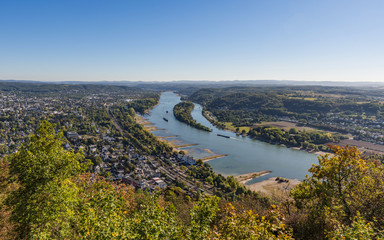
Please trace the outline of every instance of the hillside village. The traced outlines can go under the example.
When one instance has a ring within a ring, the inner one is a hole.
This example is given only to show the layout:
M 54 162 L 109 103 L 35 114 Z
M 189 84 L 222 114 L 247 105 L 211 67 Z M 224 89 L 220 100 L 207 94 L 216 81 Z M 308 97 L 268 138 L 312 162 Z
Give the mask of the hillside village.
M 70 91 L 59 96 L 49 93 L 45 97 L 37 94 L 25 94 L 2 91 L 0 95 L 0 138 L 0 157 L 15 152 L 35 130 L 41 120 L 46 119 L 57 124 L 57 131 L 63 131 L 67 141 L 62 147 L 67 150 L 81 151 L 87 159 L 92 161 L 94 174 L 99 174 L 113 181 L 119 181 L 127 183 L 139 189 L 153 191 L 159 188 L 163 189 L 169 185 L 174 185 L 174 180 L 181 181 L 186 175 L 181 170 L 170 172 L 163 167 L 164 163 L 155 159 L 162 159 L 168 163 L 170 168 L 178 169 L 178 166 L 192 166 L 197 162 L 191 157 L 175 153 L 171 154 L 159 155 L 156 158 L 132 145 L 112 122 L 111 117 L 107 110 L 117 102 L 129 103 L 136 98 L 142 98 L 145 94 L 134 92 L 113 96 L 103 93 L 88 94 L 84 92 Z M 191 192 L 196 192 L 199 188 L 187 183 L 187 188 Z

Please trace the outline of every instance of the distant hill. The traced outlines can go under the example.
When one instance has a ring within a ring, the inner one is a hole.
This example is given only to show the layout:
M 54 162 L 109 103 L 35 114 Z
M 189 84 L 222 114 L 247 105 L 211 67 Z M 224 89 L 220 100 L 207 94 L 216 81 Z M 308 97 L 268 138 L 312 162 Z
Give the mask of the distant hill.
M 179 80 L 162 82 L 150 81 L 81 81 L 45 81 L 23 80 L 0 80 L 0 81 L 5 82 L 39 83 L 62 84 L 73 84 L 75 85 L 80 84 L 105 85 L 128 86 L 147 87 L 151 86 L 164 87 L 189 86 L 210 87 L 214 87 L 243 86 L 261 86 L 259 85 L 267 86 L 271 85 L 290 86 L 341 86 L 358 87 L 362 86 L 367 87 L 384 87 L 384 82 L 356 82 L 334 81 L 307 81 L 285 80 L 223 80 L 219 81 L 191 80 Z

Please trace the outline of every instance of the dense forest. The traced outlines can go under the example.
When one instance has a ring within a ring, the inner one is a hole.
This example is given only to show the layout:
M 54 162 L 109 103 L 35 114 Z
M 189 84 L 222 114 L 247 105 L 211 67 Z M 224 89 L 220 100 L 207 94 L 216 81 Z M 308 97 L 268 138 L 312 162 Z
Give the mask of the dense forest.
M 366 141 L 384 145 L 384 112 L 383 97 L 379 94 L 380 90 L 371 88 L 353 88 L 306 86 L 283 86 L 265 87 L 246 87 L 218 88 L 200 89 L 189 95 L 188 99 L 203 105 L 205 115 L 212 123 L 221 128 L 228 128 L 228 123 L 236 128 L 246 127 L 251 129 L 260 123 L 282 121 L 293 123 L 298 126 L 305 126 L 325 131 L 352 135 L 354 139 Z M 256 136 L 261 129 L 255 129 L 249 134 Z M 281 143 L 292 142 L 288 145 L 295 145 L 294 141 L 286 141 L 282 139 Z M 264 139 L 275 141 L 276 137 L 271 138 L 265 135 Z M 337 143 L 338 139 L 330 142 Z M 311 144 L 316 142 L 307 142 Z
M 174 117 L 175 115 L 176 119 L 189 125 L 198 129 L 206 131 L 212 131 L 211 129 L 199 123 L 195 120 L 193 118 L 191 114 L 191 113 L 194 108 L 194 104 L 191 102 L 181 102 L 177 104 L 176 104 L 173 109 Z
M 300 131 L 295 128 L 291 128 L 288 132 L 281 128 L 266 126 L 261 126 L 250 129 L 248 135 L 254 138 L 260 139 L 274 143 L 279 143 L 284 144 L 288 146 L 299 147 L 306 149 L 319 150 L 324 151 L 328 151 L 328 148 L 325 144 L 341 142 L 339 141 L 346 138 L 344 135 L 337 133 L 326 133 L 319 131 Z
M 241 124 L 242 119 L 249 118 L 251 124 L 264 121 L 261 116 L 286 116 L 298 120 L 309 121 L 324 116 L 329 113 L 352 115 L 352 114 L 382 116 L 384 112 L 383 104 L 380 103 L 380 99 L 377 95 L 376 91 L 349 89 L 333 87 L 273 87 L 247 88 L 235 88 L 213 89 L 201 89 L 190 95 L 189 99 L 204 105 L 206 109 L 211 111 L 223 121 L 229 121 Z M 241 111 L 245 116 L 239 116 L 237 120 L 234 115 L 229 111 Z M 228 112 L 228 116 L 223 116 L 222 111 Z

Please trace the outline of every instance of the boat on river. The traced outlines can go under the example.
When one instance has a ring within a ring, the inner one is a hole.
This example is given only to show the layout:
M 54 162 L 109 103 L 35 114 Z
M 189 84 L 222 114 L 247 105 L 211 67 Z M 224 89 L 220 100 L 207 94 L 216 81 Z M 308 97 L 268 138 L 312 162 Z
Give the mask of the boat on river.
M 163 116 L 163 120 L 167 122 L 168 122 L 168 119 L 164 117 Z
M 227 132 L 211 125 L 207 119 L 201 114 L 202 106 L 196 104 L 191 114 L 196 121 L 213 129 L 213 132 L 209 133 L 195 128 L 174 119 L 172 111 L 173 107 L 180 102 L 180 96 L 170 92 L 163 92 L 157 106 L 150 110 L 150 115 L 147 116 L 148 120 L 158 128 L 163 130 L 154 131 L 153 134 L 159 137 L 165 137 L 170 141 L 176 140 L 180 144 L 193 144 L 198 143 L 198 145 L 187 147 L 189 154 L 197 159 L 208 157 L 214 155 L 204 149 L 210 150 L 218 155 L 225 154 L 228 156 L 216 159 L 213 159 L 209 162 L 214 172 L 227 175 L 236 175 L 267 170 L 273 172 L 267 175 L 252 180 L 249 184 L 266 180 L 272 177 L 281 177 L 302 180 L 313 163 L 318 164 L 317 155 L 306 152 L 271 144 L 247 137 L 236 136 L 233 132 Z M 218 133 L 228 137 L 217 136 Z M 168 123 L 162 118 L 168 118 Z M 168 109 L 169 113 L 165 113 Z
M 225 135 L 219 134 L 216 135 L 222 137 L 226 138 L 230 138 L 230 137 Z

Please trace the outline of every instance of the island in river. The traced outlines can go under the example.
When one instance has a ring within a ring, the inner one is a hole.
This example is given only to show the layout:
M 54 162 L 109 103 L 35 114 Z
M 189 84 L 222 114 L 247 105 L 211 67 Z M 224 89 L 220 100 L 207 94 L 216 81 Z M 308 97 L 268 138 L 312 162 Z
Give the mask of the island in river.
M 205 126 L 200 123 L 196 122 L 196 120 L 191 116 L 191 112 L 192 112 L 194 108 L 194 104 L 192 102 L 184 101 L 186 102 L 181 102 L 175 105 L 173 109 L 173 113 L 176 119 L 189 125 L 198 129 L 205 131 L 211 132 L 212 130 L 209 128 Z
M 197 159 L 202 159 L 218 155 L 222 155 L 223 157 L 210 160 L 209 164 L 215 172 L 226 176 L 231 175 L 236 176 L 249 173 L 264 171 L 271 171 L 266 175 L 251 179 L 246 185 L 249 185 L 273 178 L 279 177 L 302 180 L 313 163 L 317 163 L 317 155 L 310 153 L 267 143 L 242 136 L 238 136 L 234 133 L 219 129 L 212 125 L 202 114 L 202 106 L 197 103 L 191 113 L 192 117 L 198 122 L 212 129 L 212 132 L 201 131 L 179 121 L 171 114 L 166 115 L 169 122 L 163 120 L 164 113 L 172 111 L 174 106 L 181 101 L 179 96 L 172 92 L 163 92 L 160 98 L 159 104 L 149 111 L 149 114 L 144 116 L 148 126 L 154 135 L 172 143 L 175 146 L 191 146 L 178 148 Z M 228 136 L 229 138 L 220 137 L 217 134 Z

